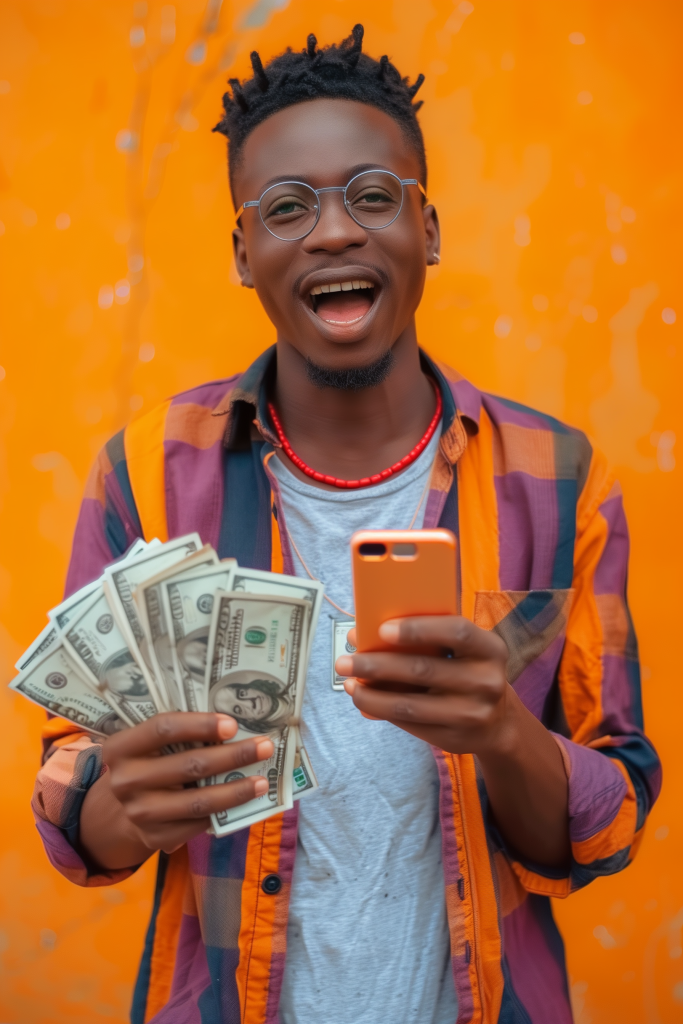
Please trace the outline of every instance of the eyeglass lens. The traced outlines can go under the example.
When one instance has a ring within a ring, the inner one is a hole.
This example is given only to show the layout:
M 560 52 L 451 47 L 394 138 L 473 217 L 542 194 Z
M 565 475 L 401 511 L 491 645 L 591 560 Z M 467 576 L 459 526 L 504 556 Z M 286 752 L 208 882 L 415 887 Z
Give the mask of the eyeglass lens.
M 285 182 L 274 185 L 263 194 L 260 201 L 260 213 L 264 224 L 273 235 L 284 240 L 293 240 L 302 238 L 312 230 L 317 220 L 319 205 L 319 198 L 313 189 L 303 183 Z M 346 187 L 345 203 L 347 211 L 359 225 L 372 229 L 386 227 L 397 217 L 402 205 L 402 186 L 400 180 L 391 173 L 380 171 L 367 171 L 356 176 Z

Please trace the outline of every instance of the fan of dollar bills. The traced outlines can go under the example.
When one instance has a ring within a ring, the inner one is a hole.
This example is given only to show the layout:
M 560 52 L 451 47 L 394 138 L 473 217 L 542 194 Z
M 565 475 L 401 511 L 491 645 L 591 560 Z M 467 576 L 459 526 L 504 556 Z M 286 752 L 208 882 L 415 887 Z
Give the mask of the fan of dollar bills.
M 263 571 L 240 568 L 234 559 L 220 560 L 211 545 L 203 545 L 197 533 L 166 542 L 137 540 L 126 555 L 106 568 L 100 579 L 82 588 L 48 613 L 50 622 L 16 664 L 19 674 L 9 686 L 53 714 L 71 720 L 87 731 L 105 737 L 165 711 L 216 711 L 231 715 L 239 725 L 233 741 L 266 734 L 274 743 L 273 757 L 241 770 L 202 781 L 207 786 L 254 774 L 264 775 L 269 781 L 268 793 L 243 805 L 211 816 L 214 834 L 225 835 L 292 807 L 293 800 L 318 786 L 300 736 L 299 725 L 309 654 L 323 596 L 323 584 Z

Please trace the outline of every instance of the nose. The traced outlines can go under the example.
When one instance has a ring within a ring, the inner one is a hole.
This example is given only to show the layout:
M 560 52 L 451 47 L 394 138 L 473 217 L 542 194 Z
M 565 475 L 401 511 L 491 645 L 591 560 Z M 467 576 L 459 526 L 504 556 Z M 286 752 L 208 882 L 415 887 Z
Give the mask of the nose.
M 343 201 L 343 191 L 322 192 L 318 198 L 320 205 L 320 214 L 314 229 L 303 241 L 304 249 L 309 252 L 341 252 L 347 248 L 366 244 L 368 237 L 366 230 L 349 215 Z

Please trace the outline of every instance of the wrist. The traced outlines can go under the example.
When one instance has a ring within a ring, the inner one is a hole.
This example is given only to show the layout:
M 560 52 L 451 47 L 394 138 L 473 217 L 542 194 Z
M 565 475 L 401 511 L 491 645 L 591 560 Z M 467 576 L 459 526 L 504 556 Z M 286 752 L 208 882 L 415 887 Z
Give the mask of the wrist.
M 545 731 L 541 723 L 530 714 L 509 684 L 507 684 L 503 707 L 494 726 L 488 732 L 480 748 L 473 751 L 483 765 L 502 767 L 524 760 L 525 746 L 528 741 L 529 717 L 533 718 L 533 724 Z
M 119 870 L 136 867 L 146 860 L 154 852 L 145 843 L 139 831 L 127 816 L 123 807 L 112 792 L 107 771 L 88 791 L 82 805 L 80 819 L 79 840 L 81 848 L 93 864 L 106 871 Z

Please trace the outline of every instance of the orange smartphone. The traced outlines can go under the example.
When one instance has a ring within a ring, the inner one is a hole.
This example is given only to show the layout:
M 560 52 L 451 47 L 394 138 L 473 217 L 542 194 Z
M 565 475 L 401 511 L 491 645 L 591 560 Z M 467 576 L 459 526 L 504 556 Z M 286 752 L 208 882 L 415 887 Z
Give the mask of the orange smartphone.
M 457 615 L 456 596 L 456 537 L 446 528 L 419 531 L 369 530 L 358 531 L 351 538 L 353 576 L 356 616 L 356 641 L 359 652 L 398 649 L 380 639 L 378 632 L 379 626 L 388 619 L 419 615 Z

